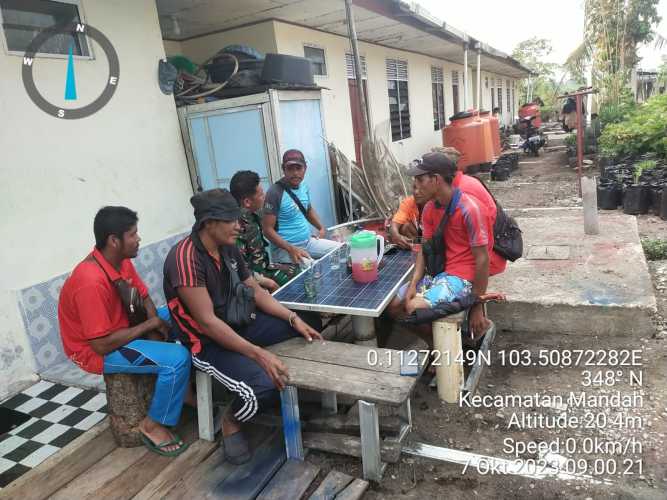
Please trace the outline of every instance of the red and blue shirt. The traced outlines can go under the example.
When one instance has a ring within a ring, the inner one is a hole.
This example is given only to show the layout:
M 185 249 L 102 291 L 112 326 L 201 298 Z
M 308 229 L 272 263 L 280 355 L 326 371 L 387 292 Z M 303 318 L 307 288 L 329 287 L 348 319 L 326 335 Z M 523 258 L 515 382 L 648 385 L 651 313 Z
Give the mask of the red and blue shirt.
M 446 253 L 446 259 L 445 272 L 458 277 L 473 282 L 475 275 L 475 261 L 471 248 L 483 246 L 489 247 L 489 242 L 494 243 L 489 238 L 488 217 L 474 197 L 466 194 L 455 188 L 449 210 L 449 218 L 446 224 L 444 234 Z M 430 239 L 435 232 L 446 209 L 434 201 L 429 201 L 424 208 L 422 218 L 424 239 Z

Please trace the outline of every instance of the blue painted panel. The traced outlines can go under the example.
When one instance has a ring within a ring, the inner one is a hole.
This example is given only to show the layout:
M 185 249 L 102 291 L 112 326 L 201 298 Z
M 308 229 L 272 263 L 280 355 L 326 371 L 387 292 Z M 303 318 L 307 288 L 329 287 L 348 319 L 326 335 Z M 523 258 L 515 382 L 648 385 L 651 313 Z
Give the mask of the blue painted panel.
M 209 140 L 206 129 L 205 117 L 201 117 L 190 119 L 191 137 L 191 142 L 200 183 L 205 190 L 215 186 L 215 178 L 213 166 L 209 148 Z
M 229 187 L 229 182 L 234 173 L 240 170 L 251 170 L 257 172 L 266 187 L 268 183 L 268 158 L 261 111 L 257 108 L 243 111 L 226 112 L 222 114 L 208 116 L 208 124 L 213 146 L 216 177 L 215 182 L 212 186 L 204 186 L 205 190 L 211 187 Z
M 304 153 L 308 167 L 305 179 L 310 189 L 313 205 L 320 216 L 323 224 L 328 227 L 336 224 L 335 214 L 331 196 L 332 186 L 327 148 L 323 131 L 319 100 L 300 100 L 296 101 L 280 101 L 280 121 L 279 128 L 281 136 L 280 141 L 283 151 L 294 148 L 300 150 Z

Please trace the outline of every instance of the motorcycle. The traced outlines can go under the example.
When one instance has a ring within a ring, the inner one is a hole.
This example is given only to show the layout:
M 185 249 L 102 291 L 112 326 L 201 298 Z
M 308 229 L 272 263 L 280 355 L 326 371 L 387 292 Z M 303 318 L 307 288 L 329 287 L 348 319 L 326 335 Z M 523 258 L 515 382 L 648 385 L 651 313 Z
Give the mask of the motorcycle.
M 525 139 L 521 147 L 525 153 L 530 152 L 533 156 L 538 157 L 540 148 L 545 146 L 546 141 L 538 129 L 532 123 L 536 116 L 529 116 L 520 120 L 521 125 L 525 127 Z

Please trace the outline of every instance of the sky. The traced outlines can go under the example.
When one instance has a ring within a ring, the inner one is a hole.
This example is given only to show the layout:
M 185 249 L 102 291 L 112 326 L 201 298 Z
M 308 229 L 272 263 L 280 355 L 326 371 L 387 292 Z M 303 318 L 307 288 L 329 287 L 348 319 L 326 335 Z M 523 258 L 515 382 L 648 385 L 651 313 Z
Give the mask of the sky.
M 418 0 L 416 1 L 432 14 L 447 23 L 500 50 L 509 54 L 520 41 L 534 37 L 546 38 L 552 41 L 553 51 L 549 58 L 549 62 L 562 64 L 570 53 L 581 43 L 583 34 L 583 0 L 467 0 L 463 1 L 439 0 Z M 667 45 L 658 51 L 651 48 L 642 49 L 641 53 L 644 58 L 640 64 L 643 69 L 653 69 L 660 65 L 660 55 L 667 55 Z M 656 30 L 667 38 L 667 0 L 660 0 L 658 11 L 663 19 Z

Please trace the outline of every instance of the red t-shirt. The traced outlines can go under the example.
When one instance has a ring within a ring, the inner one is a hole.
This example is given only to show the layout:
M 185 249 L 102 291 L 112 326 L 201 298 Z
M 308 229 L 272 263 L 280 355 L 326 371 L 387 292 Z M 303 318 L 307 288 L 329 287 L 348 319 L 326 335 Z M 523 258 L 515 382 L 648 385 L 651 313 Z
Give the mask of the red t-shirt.
M 444 238 L 446 245 L 446 259 L 445 272 L 472 282 L 475 275 L 475 261 L 472 252 L 472 247 L 489 246 L 488 228 L 488 218 L 475 199 L 455 188 L 454 197 L 461 195 L 456 207 L 450 215 L 445 227 Z M 436 206 L 434 201 L 429 201 L 424 208 L 422 218 L 424 238 L 430 239 L 436 230 L 445 211 L 445 207 Z
M 497 210 L 495 202 L 493 198 L 478 179 L 468 175 L 466 175 L 459 171 L 453 180 L 452 187 L 458 188 L 465 194 L 471 195 L 478 201 L 480 206 L 486 213 L 489 219 L 488 232 L 488 237 L 490 242 L 489 251 L 489 275 L 495 275 L 501 273 L 506 269 L 506 260 L 493 250 L 494 239 L 493 232 L 493 228 L 496 220 Z
M 89 344 L 89 340 L 99 338 L 129 326 L 129 321 L 116 288 L 110 280 L 124 279 L 138 289 L 142 298 L 148 296 L 148 290 L 136 271 L 130 259 L 123 260 L 119 274 L 96 247 L 89 256 L 77 265 L 64 284 L 59 297 L 58 314 L 61 337 L 66 355 L 76 364 L 86 371 L 98 374 L 103 373 L 103 357 L 93 351 Z M 105 274 L 100 265 L 104 267 L 109 276 Z

